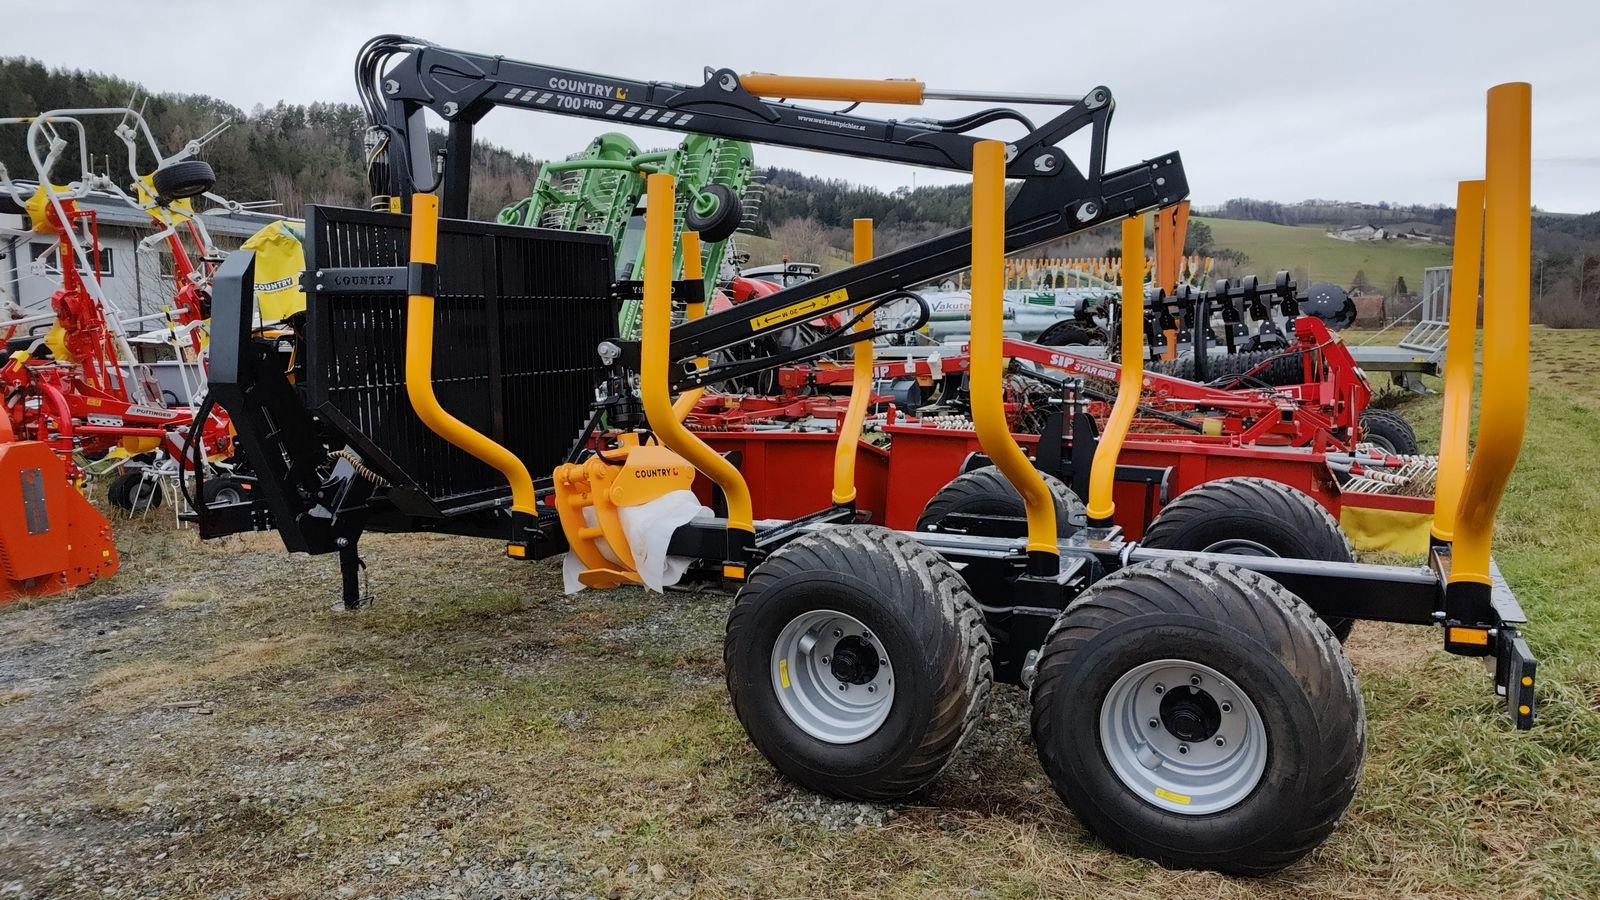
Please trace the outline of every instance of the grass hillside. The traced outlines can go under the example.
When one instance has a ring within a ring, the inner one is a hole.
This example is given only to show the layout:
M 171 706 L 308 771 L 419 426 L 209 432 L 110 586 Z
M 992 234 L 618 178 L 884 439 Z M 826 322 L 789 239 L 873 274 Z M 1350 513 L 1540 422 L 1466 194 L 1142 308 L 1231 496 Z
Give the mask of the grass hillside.
M 733 239 L 740 252 L 749 254 L 749 266 L 775 264 L 783 261 L 786 250 L 772 239 L 740 231 Z M 830 247 L 822 258 L 812 259 L 810 254 L 802 253 L 798 255 L 791 253 L 789 258 L 794 262 L 813 262 L 821 264 L 825 272 L 831 272 L 850 265 L 851 257 L 845 250 Z
M 1346 242 L 1327 237 L 1323 226 L 1286 226 L 1254 221 L 1206 218 L 1199 219 L 1212 229 L 1214 247 L 1238 250 L 1250 258 L 1241 269 L 1264 277 L 1281 270 L 1291 270 L 1300 281 L 1330 281 L 1347 288 L 1358 271 L 1364 271 L 1370 283 L 1381 292 L 1387 292 L 1402 275 L 1412 291 L 1420 290 L 1425 267 L 1450 265 L 1450 248 L 1446 246 L 1399 240 L 1372 242 Z

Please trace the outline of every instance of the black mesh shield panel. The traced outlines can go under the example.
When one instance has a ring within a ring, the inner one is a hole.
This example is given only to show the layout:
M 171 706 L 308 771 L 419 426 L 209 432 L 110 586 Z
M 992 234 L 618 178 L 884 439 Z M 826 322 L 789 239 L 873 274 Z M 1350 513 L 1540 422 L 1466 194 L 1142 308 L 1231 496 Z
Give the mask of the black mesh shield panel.
M 610 292 L 611 248 L 602 236 L 441 219 L 432 380 L 440 404 L 454 416 L 513 451 L 538 478 L 561 462 L 584 423 L 599 372 L 596 345 L 614 336 L 619 305 Z M 315 274 L 333 269 L 405 266 L 408 260 L 408 218 L 399 215 L 333 207 L 312 207 L 307 213 L 307 389 L 309 402 L 393 483 L 417 487 L 444 515 L 507 497 L 510 490 L 499 473 L 435 435 L 414 415 L 406 393 L 404 359 L 407 298 L 402 287 L 377 291 L 343 289 Z

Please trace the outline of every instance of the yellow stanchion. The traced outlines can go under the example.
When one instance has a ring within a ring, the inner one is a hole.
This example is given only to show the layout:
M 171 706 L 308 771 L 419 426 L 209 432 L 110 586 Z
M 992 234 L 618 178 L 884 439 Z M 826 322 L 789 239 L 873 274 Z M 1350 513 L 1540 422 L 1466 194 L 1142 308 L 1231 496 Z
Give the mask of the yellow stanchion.
M 1495 513 L 1518 456 L 1526 425 L 1529 384 L 1529 289 L 1531 242 L 1531 86 L 1525 83 L 1508 83 L 1491 88 L 1488 94 L 1485 202 L 1484 279 L 1484 374 L 1479 419 L 1490 427 L 1481 428 L 1457 507 L 1450 583 L 1490 584 L 1490 547 Z
M 1055 502 L 1041 476 L 1012 437 L 1005 415 L 1003 399 L 1002 316 L 1002 281 L 1004 276 L 1005 212 L 1004 185 L 1005 145 L 997 141 L 980 141 L 974 148 L 972 249 L 971 402 L 973 423 L 982 449 L 1018 491 L 1025 503 L 1028 526 L 1027 550 L 1039 566 L 1059 554 Z M 1047 567 L 1047 573 L 1059 570 L 1059 559 Z
M 1143 338 L 1144 306 L 1142 265 L 1143 261 L 1144 217 L 1140 215 L 1123 220 L 1122 233 L 1121 369 L 1118 395 L 1094 456 L 1090 476 L 1090 494 L 1087 510 L 1089 524 L 1104 527 L 1111 525 L 1114 511 L 1113 490 L 1117 460 L 1141 398 L 1143 375 Z
M 835 505 L 853 504 L 857 495 L 855 480 L 858 445 L 866 412 L 871 401 L 873 378 L 873 345 L 869 339 L 853 344 L 853 364 L 851 393 L 845 417 L 840 423 L 835 452 L 832 500 Z M 859 218 L 853 222 L 854 262 L 860 264 L 873 257 L 873 224 L 871 219 Z M 864 331 L 872 327 L 872 315 L 865 315 L 853 328 L 857 331 Z
M 536 497 L 532 479 L 525 465 L 515 454 L 459 420 L 443 409 L 434 392 L 431 374 L 433 346 L 435 299 L 431 293 L 415 293 L 408 296 L 405 349 L 405 381 L 408 399 L 419 419 L 440 437 L 494 468 L 506 478 L 512 491 L 512 511 L 527 515 L 536 515 Z M 431 194 L 418 193 L 413 196 L 410 241 L 410 263 L 431 268 L 437 264 L 438 198 Z
M 671 270 L 673 251 L 674 180 L 672 175 L 658 173 L 648 175 L 641 347 L 641 401 L 650 427 L 662 444 L 682 457 L 722 488 L 728 503 L 728 529 L 753 533 L 753 506 L 748 486 L 737 468 L 683 426 L 673 409 L 669 391 L 671 327 Z
M 693 281 L 703 278 L 703 267 L 701 243 L 698 233 L 685 229 L 681 236 L 684 279 Z M 705 393 L 705 387 L 700 387 L 684 392 L 674 403 L 674 413 L 680 422 L 685 420 Z M 704 316 L 708 302 L 703 292 L 698 302 L 692 301 L 686 303 L 685 318 L 691 321 Z M 710 363 L 706 357 L 696 357 L 696 367 L 703 369 Z
M 1459 183 L 1453 251 L 1449 319 L 1444 371 L 1444 404 L 1431 536 L 1442 542 L 1453 541 L 1457 506 L 1465 482 L 1471 429 L 1471 409 L 1484 217 L 1484 182 L 1476 180 Z

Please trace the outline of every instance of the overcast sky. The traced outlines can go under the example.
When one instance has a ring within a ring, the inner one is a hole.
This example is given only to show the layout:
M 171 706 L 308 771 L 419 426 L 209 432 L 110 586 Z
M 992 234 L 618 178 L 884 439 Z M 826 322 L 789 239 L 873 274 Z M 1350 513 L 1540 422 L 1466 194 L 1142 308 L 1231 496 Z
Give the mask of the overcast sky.
M 356 100 L 351 75 L 356 50 L 369 36 L 397 31 L 455 48 L 635 79 L 699 83 L 703 65 L 788 74 L 916 78 L 935 88 L 1075 94 L 1104 83 L 1118 100 L 1107 164 L 1117 167 L 1175 149 L 1183 154 L 1195 203 L 1206 206 L 1233 197 L 1453 203 L 1455 181 L 1482 174 L 1484 90 L 1499 81 L 1528 80 L 1534 88 L 1533 198 L 1539 207 L 1569 213 L 1600 209 L 1600 0 L 1232 0 L 1228 1 L 926 0 L 791 0 L 787 2 L 551 0 L 275 0 L 271 3 L 5 0 L 0 55 L 28 54 L 50 65 L 104 70 L 142 83 L 150 90 L 209 93 L 247 110 L 259 103 Z M 600 130 L 595 122 L 501 109 L 480 126 L 480 137 L 543 158 L 569 155 Z M 911 183 L 913 169 L 795 151 L 758 148 L 758 161 L 889 188 Z M 934 103 L 924 108 L 862 107 L 863 114 L 887 118 L 952 114 L 971 107 Z M 632 133 L 647 148 L 675 142 L 665 131 Z M 919 170 L 916 184 L 954 181 L 949 173 Z M 13 108 L 0 96 L 0 115 L 26 114 Z

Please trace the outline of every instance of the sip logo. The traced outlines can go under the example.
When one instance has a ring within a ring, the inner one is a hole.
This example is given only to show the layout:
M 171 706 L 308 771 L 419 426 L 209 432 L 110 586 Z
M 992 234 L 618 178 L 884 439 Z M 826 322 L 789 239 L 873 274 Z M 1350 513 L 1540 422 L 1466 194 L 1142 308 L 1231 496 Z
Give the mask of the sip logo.
M 1118 370 L 1105 366 L 1089 363 L 1077 358 L 1064 354 L 1052 353 L 1049 362 L 1050 366 L 1064 371 L 1083 374 L 1100 379 L 1114 381 L 1119 378 Z

